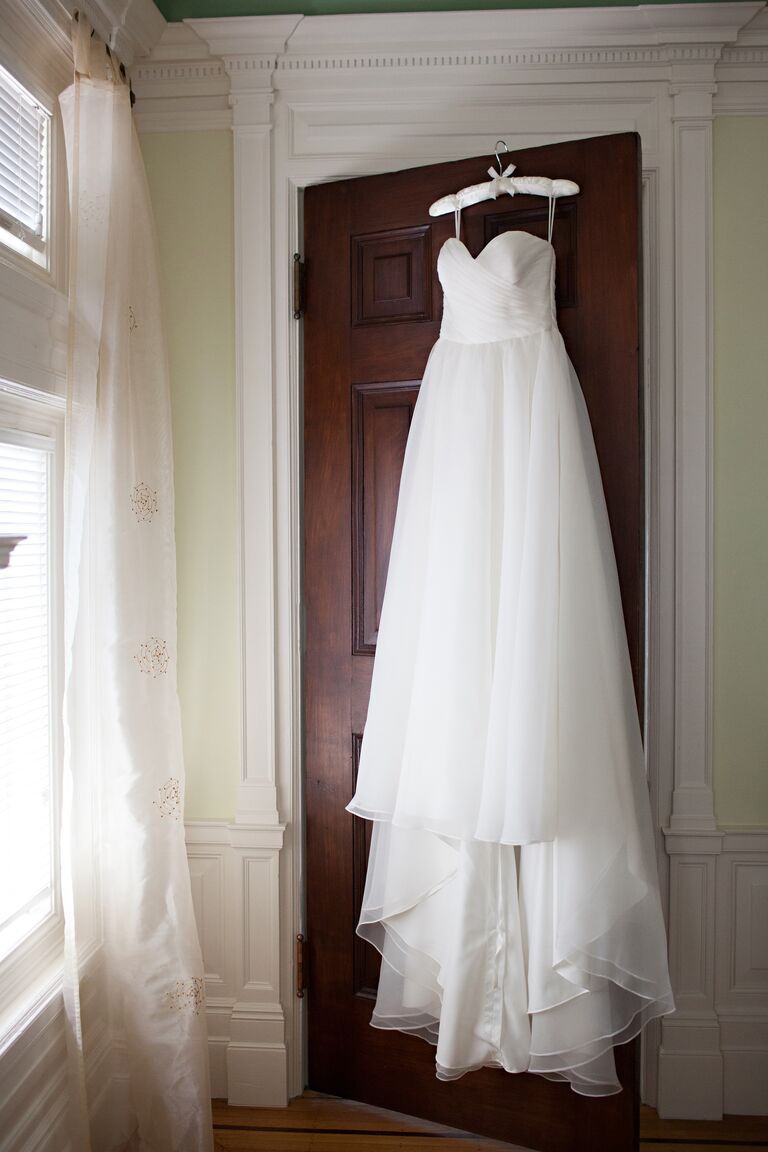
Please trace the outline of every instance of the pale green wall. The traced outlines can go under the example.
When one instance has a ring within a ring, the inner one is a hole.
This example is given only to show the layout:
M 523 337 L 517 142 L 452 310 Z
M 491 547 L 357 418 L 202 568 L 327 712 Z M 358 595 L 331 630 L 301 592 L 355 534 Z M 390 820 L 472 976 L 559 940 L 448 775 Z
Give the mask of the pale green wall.
M 714 134 L 715 306 L 714 342 L 715 351 L 714 716 L 714 765 L 716 813 L 720 824 L 768 824 L 768 117 L 718 118 Z
M 239 674 L 236 641 L 234 331 L 233 252 L 233 166 L 231 132 L 221 131 L 148 134 L 141 139 L 158 233 L 164 306 L 171 374 L 175 463 L 179 652 L 179 685 L 187 776 L 186 813 L 187 817 L 233 818 L 236 806 L 239 756 Z

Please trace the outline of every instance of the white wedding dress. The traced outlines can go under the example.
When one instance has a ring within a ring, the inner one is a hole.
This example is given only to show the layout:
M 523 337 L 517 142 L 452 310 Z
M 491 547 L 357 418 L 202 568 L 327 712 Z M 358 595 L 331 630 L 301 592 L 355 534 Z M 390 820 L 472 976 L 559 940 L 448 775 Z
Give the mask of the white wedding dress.
M 437 1077 L 448 1080 L 485 1065 L 567 1080 L 578 1093 L 603 1096 L 620 1090 L 611 1046 L 634 1037 L 648 1019 L 673 1010 L 642 747 L 609 524 L 586 406 L 555 321 L 554 252 L 549 242 L 525 232 L 505 232 L 494 238 L 475 260 L 458 237 L 446 241 L 437 260 L 445 306 L 440 338 L 431 353 L 415 410 L 406 452 L 356 791 L 348 810 L 375 823 L 358 933 L 383 954 L 373 1026 L 410 1032 L 436 1043 Z

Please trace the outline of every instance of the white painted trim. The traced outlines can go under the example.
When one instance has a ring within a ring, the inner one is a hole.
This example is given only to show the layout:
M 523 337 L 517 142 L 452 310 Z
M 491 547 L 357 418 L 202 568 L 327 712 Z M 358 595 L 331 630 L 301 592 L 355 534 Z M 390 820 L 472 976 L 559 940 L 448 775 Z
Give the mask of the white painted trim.
M 721 115 L 759 115 L 768 113 L 768 19 L 762 2 L 603 9 L 519 9 L 506 12 L 452 13 L 404 13 L 399 15 L 247 17 L 168 24 L 150 58 L 137 59 L 130 78 L 137 95 L 136 118 L 140 131 L 196 131 L 230 126 L 229 75 L 258 76 L 262 88 L 313 90 L 318 84 L 327 86 L 329 74 L 340 73 L 345 87 L 357 79 L 366 89 L 366 103 L 377 104 L 372 84 L 393 99 L 400 90 L 405 101 L 411 99 L 409 88 L 431 83 L 438 74 L 483 93 L 510 82 L 510 68 L 515 68 L 515 82 L 572 84 L 601 80 L 607 83 L 669 82 L 672 70 L 714 67 L 718 88 L 714 110 Z
M 148 55 L 155 48 L 166 27 L 166 22 L 153 0 L 16 0 L 16 4 L 8 6 L 17 9 L 20 16 L 35 22 L 37 34 L 36 50 L 43 53 L 51 51 L 63 53 L 72 61 L 70 25 L 75 10 L 81 10 L 97 33 L 128 67 L 136 57 Z
M 167 30 L 157 54 L 134 71 L 139 123 L 148 130 L 202 127 L 225 119 L 217 55 L 229 78 L 235 133 L 238 325 L 239 438 L 259 460 L 242 474 L 245 689 L 245 750 L 239 820 L 258 810 L 269 828 L 274 794 L 287 827 L 278 925 L 284 1008 L 291 1052 L 289 1094 L 302 1090 L 303 1015 L 292 999 L 293 934 L 302 928 L 300 757 L 300 336 L 288 312 L 288 262 L 299 245 L 300 190 L 307 184 L 473 154 L 502 135 L 511 148 L 626 129 L 641 133 L 647 189 L 646 221 L 654 236 L 648 262 L 650 488 L 648 749 L 655 817 L 660 827 L 672 823 L 666 838 L 670 859 L 673 967 L 682 988 L 682 1010 L 665 1023 L 659 1094 L 665 1108 L 716 1110 L 727 1097 L 728 1057 L 722 1047 L 716 1004 L 714 891 L 724 839 L 713 823 L 710 773 L 711 495 L 711 120 L 719 106 L 728 114 L 750 114 L 766 107 L 765 61 L 768 33 L 763 3 L 621 8 L 190 21 L 185 32 Z M 646 1045 L 646 1087 L 655 1103 L 655 1052 Z M 659 834 L 661 879 L 667 877 L 667 857 Z
M 658 1109 L 661 1116 L 718 1120 L 725 1113 L 763 1114 L 768 1093 L 768 876 L 768 828 L 725 828 L 715 831 L 667 833 L 667 843 L 672 859 L 672 937 L 670 941 L 677 1012 L 663 1021 Z
M 141 131 L 200 130 L 228 123 L 221 61 L 231 76 L 258 77 L 261 88 L 324 90 L 335 72 L 345 88 L 362 86 L 366 103 L 376 106 L 378 97 L 412 99 L 409 90 L 450 75 L 451 83 L 488 90 L 493 85 L 510 85 L 510 68 L 515 70 L 514 82 L 575 84 L 599 80 L 615 84 L 623 81 L 668 83 L 674 70 L 692 75 L 698 68 L 714 69 L 717 81 L 735 86 L 733 94 L 720 96 L 725 115 L 729 98 L 737 115 L 746 107 L 765 107 L 765 63 L 768 58 L 768 22 L 763 1 L 748 3 L 685 4 L 593 9 L 523 9 L 480 12 L 369 14 L 322 17 L 279 16 L 190 20 L 181 25 L 168 25 L 149 60 L 139 60 L 131 74 L 138 100 L 136 114 Z
M 67 305 L 66 294 L 36 275 L 5 263 L 0 252 L 0 377 L 37 392 L 63 397 L 66 389 L 66 355 Z
M 64 28 L 68 39 L 69 35 L 67 20 L 78 9 L 82 10 L 97 33 L 112 49 L 123 63 L 129 66 L 136 57 L 148 55 L 159 41 L 166 26 L 166 22 L 153 0 L 22 0 L 27 4 L 46 8 L 58 25 Z
M 739 33 L 764 7 L 762 0 L 743 3 L 713 3 L 570 9 L 523 9 L 440 12 L 405 12 L 398 14 L 346 14 L 342 16 L 278 16 L 223 18 L 186 21 L 218 55 L 280 52 L 285 43 L 284 61 L 297 57 L 326 70 L 337 60 L 359 60 L 359 67 L 368 68 L 371 56 L 390 59 L 400 53 L 403 61 L 438 56 L 450 65 L 452 52 L 465 55 L 561 49 L 566 53 L 588 51 L 581 59 L 589 66 L 596 62 L 589 52 L 618 47 L 626 51 L 662 47 L 673 52 L 679 44 L 687 60 L 736 40 Z
M 281 1000 L 286 998 L 286 989 L 281 989 L 279 934 L 279 869 L 284 827 L 273 823 L 257 826 L 216 821 L 187 820 L 185 830 L 193 899 L 204 961 L 212 1096 L 226 1098 L 231 1104 L 283 1106 L 287 1101 L 285 1021 Z
M 238 422 L 238 471 L 240 475 L 242 543 L 241 569 L 244 647 L 243 682 L 243 752 L 237 818 L 246 822 L 278 823 L 275 777 L 275 700 L 274 523 L 272 403 L 272 306 L 268 287 L 271 279 L 270 153 L 269 96 L 258 110 L 268 123 L 237 127 L 235 131 L 235 251 L 237 352 L 236 357 L 236 406 Z M 262 205 L 259 214 L 249 212 L 244 206 L 253 197 Z
M 673 99 L 675 197 L 676 433 L 677 526 L 676 557 L 676 737 L 675 788 L 670 826 L 674 830 L 715 830 L 712 784 L 712 644 L 713 372 L 712 323 L 713 276 L 712 259 L 712 95 L 716 89 L 713 68 L 708 75 L 700 73 L 694 80 L 674 78 L 670 89 Z
M 134 112 L 137 128 L 141 132 L 166 131 L 197 131 L 232 127 L 232 114 L 229 102 L 230 81 L 222 60 L 212 55 L 207 45 L 189 25 L 169 23 L 150 61 L 138 60 L 131 70 L 131 82 L 136 92 L 141 94 Z

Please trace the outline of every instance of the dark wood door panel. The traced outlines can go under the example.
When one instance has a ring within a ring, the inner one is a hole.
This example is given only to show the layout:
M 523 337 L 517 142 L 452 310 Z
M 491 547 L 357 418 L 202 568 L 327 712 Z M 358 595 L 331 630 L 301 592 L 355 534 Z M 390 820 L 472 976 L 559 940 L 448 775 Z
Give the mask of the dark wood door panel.
M 428 203 L 447 192 L 482 179 L 489 162 L 482 158 L 310 188 L 305 197 L 307 309 L 305 320 L 305 598 L 307 617 L 305 667 L 307 895 L 308 933 L 312 979 L 308 992 L 310 1086 L 552 1152 L 627 1152 L 637 1146 L 637 1044 L 617 1049 L 617 1065 L 624 1093 L 599 1100 L 580 1098 L 564 1084 L 486 1069 L 447 1084 L 435 1079 L 434 1049 L 422 1040 L 369 1027 L 378 967 L 377 953 L 355 936 L 371 828 L 344 810 L 352 794 L 365 716 L 404 447 L 417 390 L 430 349 L 438 337 L 443 301 L 436 273 L 436 253 L 454 228 L 452 216 L 429 220 Z M 583 194 L 558 204 L 554 233 L 559 324 L 580 377 L 593 427 L 610 515 L 637 695 L 642 687 L 643 536 L 642 433 L 639 370 L 639 178 L 637 138 L 628 134 L 517 152 L 513 159 L 521 173 L 575 179 Z M 546 236 L 547 204 L 533 197 L 516 196 L 473 206 L 464 213 L 462 237 L 474 256 L 500 231 L 517 228 Z
M 431 320 L 432 314 L 431 269 L 432 265 L 431 232 L 428 224 L 413 228 L 398 229 L 352 237 L 351 248 L 353 286 L 352 291 L 352 325 Z
M 411 420 L 419 386 L 418 380 L 393 384 L 354 384 L 353 389 L 352 459 L 353 491 L 352 527 L 353 583 L 353 651 L 355 655 L 374 655 L 382 605 L 397 504 L 400 477 Z

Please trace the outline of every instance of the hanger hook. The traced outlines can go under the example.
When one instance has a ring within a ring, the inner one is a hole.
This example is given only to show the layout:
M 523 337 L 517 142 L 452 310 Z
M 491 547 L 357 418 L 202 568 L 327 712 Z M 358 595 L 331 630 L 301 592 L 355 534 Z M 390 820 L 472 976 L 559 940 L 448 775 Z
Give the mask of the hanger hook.
M 509 150 L 506 142 L 502 139 L 496 141 L 495 148 L 495 154 L 499 173 L 501 176 L 502 170 L 502 166 L 499 155 L 499 149 L 500 145 L 503 145 L 504 152 L 508 152 Z

